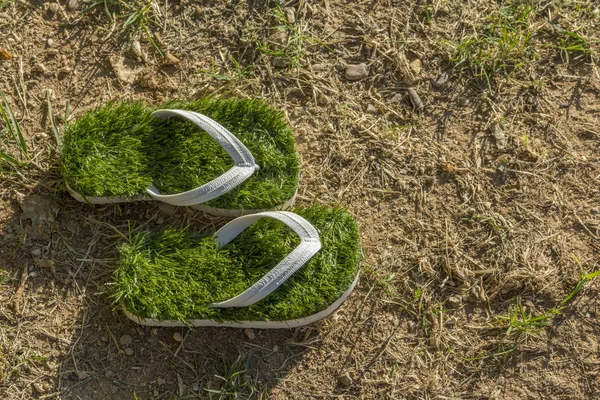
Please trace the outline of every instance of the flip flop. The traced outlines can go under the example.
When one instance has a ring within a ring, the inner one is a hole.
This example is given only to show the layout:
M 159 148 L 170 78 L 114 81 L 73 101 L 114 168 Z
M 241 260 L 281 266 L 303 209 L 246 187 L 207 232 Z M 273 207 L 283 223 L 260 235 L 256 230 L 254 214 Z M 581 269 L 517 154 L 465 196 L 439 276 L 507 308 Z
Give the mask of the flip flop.
M 357 225 L 349 214 L 341 208 L 329 209 L 321 205 L 294 211 L 275 211 L 243 216 L 228 223 L 212 236 L 204 237 L 184 230 L 170 229 L 159 233 L 141 232 L 120 248 L 120 267 L 116 270 L 113 297 L 116 304 L 121 305 L 127 317 L 140 324 L 152 326 L 204 326 L 262 328 L 290 328 L 306 325 L 326 317 L 337 309 L 350 294 L 358 281 L 361 252 Z
M 179 206 L 190 206 L 215 215 L 236 216 L 267 210 L 282 209 L 293 205 L 298 185 L 299 164 L 293 133 L 284 120 L 282 113 L 272 109 L 262 101 L 243 99 L 226 99 L 204 98 L 193 102 L 172 102 L 156 109 L 149 108 L 140 103 L 112 103 L 83 115 L 67 127 L 64 133 L 61 155 L 61 170 L 66 187 L 75 199 L 94 204 L 120 203 L 141 200 L 156 200 Z

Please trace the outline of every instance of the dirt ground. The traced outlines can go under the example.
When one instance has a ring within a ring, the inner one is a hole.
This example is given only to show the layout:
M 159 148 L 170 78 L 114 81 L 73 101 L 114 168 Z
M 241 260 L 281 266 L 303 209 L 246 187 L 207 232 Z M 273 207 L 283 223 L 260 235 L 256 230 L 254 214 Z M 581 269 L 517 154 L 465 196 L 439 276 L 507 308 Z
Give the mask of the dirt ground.
M 592 274 L 600 269 L 600 81 L 596 55 L 599 49 L 600 11 L 593 1 L 384 1 L 301 0 L 269 4 L 259 1 L 46 1 L 0 0 L 0 87 L 25 136 L 29 156 L 22 155 L 1 119 L 0 150 L 25 162 L 24 166 L 0 160 L 0 399 L 356 398 L 361 399 L 587 399 L 600 397 L 600 279 Z M 106 294 L 117 259 L 117 248 L 132 228 L 186 223 L 211 233 L 226 220 L 151 203 L 101 207 L 78 203 L 66 193 L 57 169 L 57 146 L 54 131 L 87 110 L 114 99 L 137 99 L 153 105 L 172 98 L 191 99 L 208 94 L 260 97 L 284 112 L 296 133 L 302 164 L 299 203 L 344 204 L 360 223 L 364 253 L 360 285 L 337 313 L 314 326 L 282 331 L 221 329 L 153 329 L 135 325 L 111 304 Z

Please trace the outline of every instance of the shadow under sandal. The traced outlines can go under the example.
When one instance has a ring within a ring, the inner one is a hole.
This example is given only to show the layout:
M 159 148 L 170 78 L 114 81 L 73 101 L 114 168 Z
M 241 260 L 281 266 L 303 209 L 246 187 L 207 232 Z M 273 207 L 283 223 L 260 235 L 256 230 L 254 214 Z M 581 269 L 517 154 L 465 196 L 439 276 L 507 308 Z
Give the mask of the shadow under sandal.
M 141 200 L 155 200 L 178 206 L 190 206 L 213 215 L 234 216 L 289 207 L 293 204 L 298 186 L 298 160 L 293 135 L 280 112 L 275 111 L 260 101 L 244 99 L 215 99 L 209 98 L 191 102 L 172 102 L 155 111 L 139 103 L 113 103 L 81 116 L 65 129 L 61 157 L 61 169 L 67 188 L 75 199 L 94 204 L 120 203 Z
M 263 328 L 290 328 L 306 325 L 324 318 L 336 310 L 349 295 L 358 281 L 360 257 L 360 239 L 356 223 L 344 209 L 313 206 L 293 212 L 280 211 L 266 212 L 239 217 L 227 224 L 211 237 L 202 237 L 184 230 L 172 229 L 160 233 L 142 232 L 136 234 L 129 243 L 121 247 L 121 262 L 116 272 L 113 296 L 116 303 L 121 304 L 127 316 L 137 323 L 153 326 L 209 326 Z

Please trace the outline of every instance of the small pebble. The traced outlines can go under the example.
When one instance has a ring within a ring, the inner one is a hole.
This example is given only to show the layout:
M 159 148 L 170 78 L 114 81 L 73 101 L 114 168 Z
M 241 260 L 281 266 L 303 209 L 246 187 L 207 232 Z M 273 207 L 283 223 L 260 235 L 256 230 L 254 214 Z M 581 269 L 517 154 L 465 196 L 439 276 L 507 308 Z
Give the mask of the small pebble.
M 121 336 L 119 341 L 121 345 L 126 346 L 127 346 L 132 343 L 132 338 L 130 335 L 126 334 L 122 336 Z
M 447 300 L 446 302 L 449 307 L 452 308 L 456 308 L 460 307 L 461 303 L 462 303 L 460 298 L 456 296 L 450 296 Z
M 411 71 L 415 76 L 420 74 L 422 66 L 421 65 L 421 61 L 418 59 L 416 59 L 409 64 L 409 67 Z
M 440 88 L 445 84 L 446 84 L 449 79 L 449 75 L 447 72 L 443 72 L 440 74 L 432 80 L 432 85 L 436 88 Z
M 317 97 L 317 101 L 318 105 L 323 106 L 329 104 L 329 98 L 325 95 L 321 93 L 319 93 Z
M 408 88 L 407 91 L 409 95 L 411 103 L 412 103 L 413 107 L 413 109 L 419 112 L 423 111 L 424 107 L 424 104 L 417 92 L 412 88 Z
M 366 108 L 366 109 L 365 113 L 374 115 L 378 114 L 378 111 L 376 107 L 372 104 L 368 104 Z
M 245 331 L 246 336 L 251 340 L 254 340 L 255 338 L 255 334 L 252 328 L 246 328 Z
M 600 214 L 600 208 L 594 207 L 596 208 L 592 208 L 590 211 L 591 214 L 596 215 Z
M 52 48 L 47 51 L 47 54 L 53 56 L 57 55 L 59 53 L 58 49 Z
M 163 65 L 180 65 L 181 63 L 181 61 L 176 57 L 170 53 L 166 53 L 163 60 Z
M 140 57 L 142 56 L 142 52 L 141 45 L 139 41 L 134 39 L 131 43 L 130 46 L 131 51 L 136 57 Z
M 126 355 L 130 356 L 133 355 L 134 352 L 132 348 L 127 347 L 124 351 Z
M 77 10 L 79 6 L 78 0 L 69 0 L 67 4 L 68 9 L 71 10 Z
M 459 105 L 461 106 L 465 106 L 469 104 L 469 100 L 468 98 L 463 96 L 464 97 L 459 98 Z
M 47 39 L 47 46 L 49 47 L 53 47 L 54 43 L 54 40 L 52 38 L 48 38 L 50 39 Z
M 273 58 L 273 66 L 277 67 L 278 68 L 285 68 L 289 66 L 290 64 L 288 57 L 278 56 Z
M 293 24 L 296 22 L 294 9 L 292 8 L 286 8 L 285 11 L 286 21 L 287 19 L 288 24 L 292 25 Z
M 503 150 L 506 147 L 507 143 L 507 139 L 505 134 L 500 124 L 496 124 L 493 129 L 492 131 L 492 135 L 493 135 L 496 141 L 496 145 L 499 150 Z
M 278 352 L 279 348 L 278 345 L 274 345 L 272 350 L 274 351 L 272 352 Z
M 338 379 L 339 384 L 344 387 L 348 387 L 352 385 L 353 382 L 348 373 L 345 374 L 340 376 Z
M 273 58 L 273 66 L 279 68 L 285 68 L 290 66 L 290 60 L 286 57 L 279 56 Z
M 182 336 L 179 332 L 175 332 L 173 335 L 173 340 L 177 342 L 181 342 L 183 341 L 183 337 Z
M 42 253 L 42 250 L 40 248 L 36 248 L 32 250 L 32 255 L 36 257 L 40 257 Z
M 48 6 L 48 11 L 53 15 L 54 15 L 58 12 L 59 8 L 59 4 L 57 3 L 50 3 Z
M 46 389 L 42 384 L 38 382 L 34 382 L 33 385 L 32 385 L 36 393 L 40 394 L 44 394 L 47 390 Z
M 529 106 L 534 109 L 537 109 L 539 105 L 539 101 L 536 96 L 532 95 L 528 97 L 528 100 Z
M 355 65 L 348 65 L 345 70 L 344 74 L 346 79 L 350 81 L 357 81 L 367 77 L 369 73 L 367 65 L 363 63 Z

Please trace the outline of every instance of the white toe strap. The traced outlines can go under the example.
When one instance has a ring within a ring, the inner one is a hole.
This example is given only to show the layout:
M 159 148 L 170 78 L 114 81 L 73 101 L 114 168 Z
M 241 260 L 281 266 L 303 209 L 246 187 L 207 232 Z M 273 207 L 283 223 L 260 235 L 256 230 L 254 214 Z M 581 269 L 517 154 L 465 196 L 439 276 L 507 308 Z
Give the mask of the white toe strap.
M 294 213 L 281 211 L 265 212 L 240 217 L 227 224 L 214 234 L 219 246 L 222 247 L 230 242 L 254 222 L 265 217 L 275 218 L 289 226 L 301 239 L 300 244 L 286 257 L 256 283 L 240 294 L 228 300 L 212 304 L 212 307 L 220 308 L 231 307 L 244 307 L 255 303 L 267 296 L 281 285 L 294 273 L 314 256 L 321 248 L 321 244 L 317 230 L 305 219 Z
M 201 114 L 191 111 L 171 109 L 155 110 L 151 115 L 158 118 L 165 119 L 176 116 L 181 117 L 190 121 L 208 133 L 215 141 L 221 145 L 234 161 L 234 167 L 215 179 L 195 189 L 177 194 L 163 195 L 153 186 L 147 189 L 147 193 L 154 199 L 178 206 L 188 206 L 203 203 L 225 194 L 245 181 L 259 168 L 250 152 L 241 141 L 226 129 L 215 121 Z

